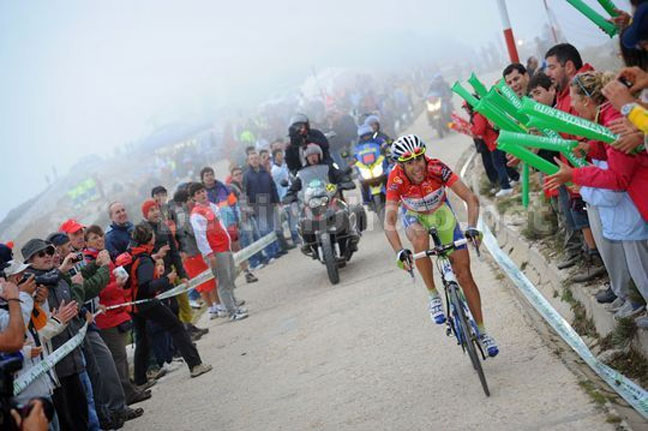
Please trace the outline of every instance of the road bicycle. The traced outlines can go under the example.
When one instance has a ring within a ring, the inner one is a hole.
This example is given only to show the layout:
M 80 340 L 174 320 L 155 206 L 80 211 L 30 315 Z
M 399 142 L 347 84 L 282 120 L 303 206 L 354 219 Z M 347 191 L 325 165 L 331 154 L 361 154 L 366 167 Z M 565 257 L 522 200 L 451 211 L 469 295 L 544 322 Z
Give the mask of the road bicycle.
M 436 256 L 437 258 L 435 262 L 440 275 L 444 289 L 446 310 L 446 335 L 455 337 L 463 352 L 467 353 L 478 376 L 486 396 L 490 396 L 488 385 L 480 361 L 486 359 L 480 340 L 480 332 L 466 301 L 461 287 L 458 283 L 450 262 L 449 256 L 452 251 L 470 242 L 475 246 L 475 249 L 479 257 L 479 251 L 476 243 L 465 238 L 446 244 L 442 244 L 436 228 L 432 227 L 429 232 L 434 244 L 433 248 L 413 254 L 413 260 L 422 258 Z M 408 271 L 413 279 L 414 275 L 413 267 Z

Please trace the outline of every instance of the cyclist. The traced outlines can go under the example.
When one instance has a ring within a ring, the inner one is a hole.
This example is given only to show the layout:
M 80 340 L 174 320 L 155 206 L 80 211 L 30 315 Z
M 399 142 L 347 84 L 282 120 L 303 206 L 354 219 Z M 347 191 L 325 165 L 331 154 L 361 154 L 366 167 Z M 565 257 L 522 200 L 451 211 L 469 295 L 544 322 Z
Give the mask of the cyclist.
M 415 253 L 429 249 L 430 243 L 428 230 L 432 227 L 436 227 L 443 245 L 464 238 L 457 220 L 444 189 L 448 187 L 467 203 L 469 226 L 465 233 L 465 237 L 474 240 L 478 246 L 482 234 L 474 227 L 477 221 L 479 212 L 479 200 L 452 170 L 442 162 L 425 156 L 426 146 L 416 135 L 406 135 L 397 139 L 391 146 L 391 154 L 398 164 L 390 173 L 387 186 L 385 226 L 385 233 L 390 244 L 397 254 L 397 264 L 407 270 L 411 270 L 413 266 L 413 252 L 403 247 L 396 228 L 396 224 L 399 208 L 406 234 L 412 245 Z M 494 339 L 487 334 L 483 323 L 480 294 L 471 272 L 468 248 L 464 245 L 454 250 L 450 255 L 450 260 L 458 282 L 462 288 L 469 307 L 479 328 L 481 344 L 490 357 L 496 356 L 499 351 Z M 425 283 L 429 294 L 428 310 L 433 321 L 437 324 L 443 324 L 446 320 L 441 299 L 434 283 L 432 261 L 428 258 L 416 259 L 415 264 Z

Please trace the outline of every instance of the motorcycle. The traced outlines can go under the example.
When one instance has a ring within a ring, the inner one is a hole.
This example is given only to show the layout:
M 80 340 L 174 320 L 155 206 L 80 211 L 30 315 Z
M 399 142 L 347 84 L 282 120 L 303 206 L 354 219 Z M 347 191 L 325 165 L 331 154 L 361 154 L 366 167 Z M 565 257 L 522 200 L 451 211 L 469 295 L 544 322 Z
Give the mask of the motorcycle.
M 352 182 L 343 183 L 338 186 L 329 182 L 328 171 L 330 166 L 324 165 L 313 165 L 301 169 L 297 175 L 301 181 L 302 187 L 297 197 L 286 197 L 284 204 L 297 199 L 301 208 L 298 226 L 298 231 L 303 241 L 302 252 L 325 265 L 330 282 L 336 285 L 339 281 L 339 269 L 345 266 L 357 249 L 364 216 L 364 209 L 360 206 L 351 207 L 342 199 L 341 191 L 354 189 L 356 185 Z
M 443 138 L 445 134 L 449 133 L 449 129 L 448 124 L 451 120 L 450 115 L 452 108 L 449 103 L 442 98 L 440 94 L 433 92 L 428 93 L 426 100 L 426 109 L 428 122 L 430 126 L 435 128 L 440 138 Z
M 389 162 L 385 156 L 381 153 L 381 143 L 374 139 L 358 143 L 354 149 L 355 166 L 358 177 L 362 187 L 367 189 L 369 193 L 369 208 L 377 214 L 382 225 L 384 223 L 386 196 L 386 187 L 389 170 Z

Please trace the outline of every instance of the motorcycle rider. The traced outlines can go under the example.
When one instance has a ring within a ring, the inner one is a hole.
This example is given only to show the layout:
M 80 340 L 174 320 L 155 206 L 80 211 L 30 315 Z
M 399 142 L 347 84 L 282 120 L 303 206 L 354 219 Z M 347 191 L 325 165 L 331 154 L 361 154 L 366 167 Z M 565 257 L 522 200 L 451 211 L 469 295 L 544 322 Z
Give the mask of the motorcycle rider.
M 320 146 L 310 142 L 306 147 L 303 152 L 306 161 L 306 165 L 302 169 L 312 166 L 319 165 L 328 166 L 328 171 L 329 183 L 337 185 L 344 185 L 346 189 L 354 189 L 355 185 L 347 174 L 330 163 L 326 163 L 323 159 L 323 152 Z M 292 182 L 288 191 L 283 199 L 283 203 L 293 203 L 297 198 L 297 194 L 302 188 L 301 178 L 297 175 Z M 303 240 L 301 249 L 306 255 L 310 252 L 313 239 L 307 234 L 300 229 L 300 234 Z M 350 243 L 356 246 L 360 236 L 355 226 L 352 225 L 350 235 L 355 238 Z M 338 192 L 342 197 L 341 190 L 339 187 Z
M 381 153 L 385 155 L 385 151 L 389 146 L 391 142 L 388 137 L 380 132 L 379 122 L 377 121 L 378 117 L 374 115 L 370 115 L 358 129 L 357 133 L 358 135 L 358 140 L 357 145 L 361 145 L 372 141 L 377 143 L 380 145 Z M 364 205 L 368 205 L 371 201 L 371 196 L 368 184 L 361 181 L 361 191 L 363 203 Z M 373 126 L 377 123 L 377 127 Z
M 428 90 L 428 94 L 432 94 L 436 95 L 442 99 L 444 103 L 450 103 L 452 96 L 452 91 L 449 84 L 444 78 L 441 73 L 436 73 L 433 77 L 430 86 Z
M 309 143 L 305 148 L 302 155 L 305 157 L 306 165 L 302 167 L 303 168 L 315 165 L 328 165 L 329 169 L 328 174 L 330 183 L 338 185 L 344 183 L 350 183 L 349 186 L 353 185 L 353 189 L 356 186 L 345 172 L 328 163 L 323 160 L 323 152 L 321 147 L 314 143 Z M 289 188 L 284 198 L 284 203 L 293 202 L 296 198 L 297 193 L 301 190 L 302 186 L 300 177 L 296 176 Z
M 290 172 L 295 173 L 306 164 L 306 159 L 304 152 L 307 144 L 314 144 L 320 146 L 322 153 L 321 160 L 330 165 L 332 162 L 329 150 L 329 143 L 324 134 L 320 131 L 315 129 L 311 129 L 309 120 L 306 115 L 298 113 L 292 116 L 290 120 L 289 132 L 290 142 L 285 152 L 285 160 Z
M 393 141 L 390 137 L 381 131 L 380 120 L 377 115 L 372 114 L 367 117 L 364 122 L 364 125 L 370 126 L 373 132 L 371 136 L 373 139 L 381 143 L 381 149 L 384 155 L 386 149 L 390 146 Z

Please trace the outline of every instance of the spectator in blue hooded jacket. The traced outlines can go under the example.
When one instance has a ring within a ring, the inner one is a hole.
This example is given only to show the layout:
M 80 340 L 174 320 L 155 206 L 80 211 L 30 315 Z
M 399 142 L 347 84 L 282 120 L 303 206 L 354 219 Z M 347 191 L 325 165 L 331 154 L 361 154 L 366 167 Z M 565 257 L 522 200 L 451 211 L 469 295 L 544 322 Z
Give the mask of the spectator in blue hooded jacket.
M 109 216 L 112 222 L 108 230 L 105 235 L 105 247 L 109 252 L 113 260 L 122 253 L 126 252 L 130 243 L 130 237 L 134 226 L 128 219 L 128 215 L 125 207 L 123 203 L 115 201 L 108 205 Z
M 254 211 L 255 216 L 258 223 L 259 232 L 262 237 L 274 231 L 274 220 L 275 208 L 279 203 L 279 199 L 277 189 L 271 174 L 263 168 L 260 163 L 259 154 L 255 151 L 248 153 L 248 168 L 245 172 L 243 181 L 249 204 Z M 272 242 L 264 251 L 269 258 L 275 258 L 286 253 L 280 250 L 277 242 Z

